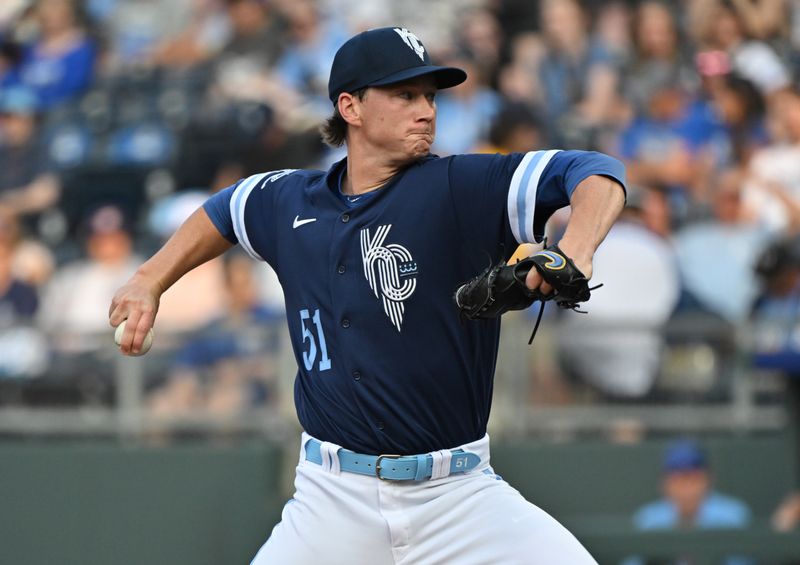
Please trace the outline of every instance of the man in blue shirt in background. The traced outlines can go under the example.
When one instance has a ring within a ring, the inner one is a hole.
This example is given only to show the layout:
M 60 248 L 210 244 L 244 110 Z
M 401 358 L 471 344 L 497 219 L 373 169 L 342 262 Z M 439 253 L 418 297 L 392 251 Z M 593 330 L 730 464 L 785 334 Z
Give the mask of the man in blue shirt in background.
M 636 528 L 644 531 L 694 529 L 735 529 L 748 527 L 751 520 L 751 512 L 745 503 L 735 498 L 718 492 L 712 488 L 712 479 L 706 455 L 699 445 L 692 440 L 682 439 L 669 444 L 664 456 L 662 486 L 664 497 L 647 504 L 636 511 L 633 520 Z M 729 557 L 724 561 L 725 565 L 751 565 L 752 561 L 739 557 Z M 626 560 L 625 565 L 638 565 L 643 562 L 637 558 Z M 685 562 L 678 559 L 677 564 Z

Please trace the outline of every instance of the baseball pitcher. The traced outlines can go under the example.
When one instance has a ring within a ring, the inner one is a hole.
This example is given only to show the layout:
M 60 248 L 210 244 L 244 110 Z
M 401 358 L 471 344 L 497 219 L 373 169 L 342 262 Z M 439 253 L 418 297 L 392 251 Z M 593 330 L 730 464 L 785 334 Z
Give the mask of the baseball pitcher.
M 266 261 L 278 274 L 285 293 L 287 320 L 297 364 L 294 401 L 303 430 L 293 498 L 285 505 L 282 518 L 252 562 L 257 565 L 345 564 L 349 565 L 500 564 L 592 564 L 596 561 L 566 529 L 497 476 L 490 465 L 488 426 L 502 312 L 550 299 L 570 309 L 589 298 L 593 255 L 624 204 L 624 169 L 618 161 L 599 153 L 550 150 L 507 155 L 458 155 L 440 158 L 430 153 L 435 136 L 437 91 L 463 83 L 467 75 L 458 68 L 434 66 L 423 43 L 407 29 L 390 27 L 366 31 L 351 38 L 337 51 L 330 74 L 329 93 L 334 112 L 322 130 L 327 143 L 347 146 L 347 157 L 327 170 L 279 170 L 251 176 L 211 197 L 115 295 L 109 312 L 112 327 L 128 320 L 120 342 L 123 354 L 137 354 L 154 322 L 161 294 L 186 272 L 238 243 L 257 261 Z M 519 244 L 541 242 L 546 221 L 555 210 L 571 204 L 571 218 L 562 240 L 530 258 L 508 266 L 503 262 Z M 485 270 L 488 255 L 496 266 Z

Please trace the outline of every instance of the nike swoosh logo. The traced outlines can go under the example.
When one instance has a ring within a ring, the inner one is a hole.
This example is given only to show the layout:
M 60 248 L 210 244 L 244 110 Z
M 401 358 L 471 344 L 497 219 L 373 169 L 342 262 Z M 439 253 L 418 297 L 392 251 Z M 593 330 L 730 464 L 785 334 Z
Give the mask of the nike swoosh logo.
M 305 224 L 312 223 L 310 222 L 314 222 L 318 219 L 312 218 L 300 220 L 298 214 L 294 220 L 292 227 L 295 229 Z

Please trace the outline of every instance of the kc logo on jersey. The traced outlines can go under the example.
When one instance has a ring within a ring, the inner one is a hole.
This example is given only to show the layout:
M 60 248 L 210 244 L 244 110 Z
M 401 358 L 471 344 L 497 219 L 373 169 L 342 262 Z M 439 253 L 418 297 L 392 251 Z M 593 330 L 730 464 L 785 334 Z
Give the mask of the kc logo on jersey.
M 377 227 L 373 237 L 368 228 L 362 229 L 360 233 L 362 256 L 365 276 L 376 297 L 381 298 L 385 312 L 394 326 L 400 331 L 403 320 L 404 306 L 404 301 L 412 295 L 416 287 L 416 277 L 418 273 L 418 266 L 407 249 L 399 244 L 383 244 L 391 228 L 390 224 Z

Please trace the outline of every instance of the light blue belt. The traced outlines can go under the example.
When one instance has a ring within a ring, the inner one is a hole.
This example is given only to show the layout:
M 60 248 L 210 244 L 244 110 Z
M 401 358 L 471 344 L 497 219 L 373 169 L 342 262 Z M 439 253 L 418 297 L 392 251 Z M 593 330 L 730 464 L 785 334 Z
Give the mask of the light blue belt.
M 338 452 L 340 467 L 342 471 L 378 477 L 383 480 L 401 481 L 406 480 L 422 481 L 431 477 L 433 465 L 433 457 L 429 454 L 406 456 L 382 454 L 377 456 L 359 454 L 342 448 Z M 480 457 L 476 454 L 458 449 L 451 451 L 450 474 L 464 473 L 473 469 L 480 463 Z M 321 443 L 314 439 L 310 439 L 305 446 L 306 460 L 322 465 Z

